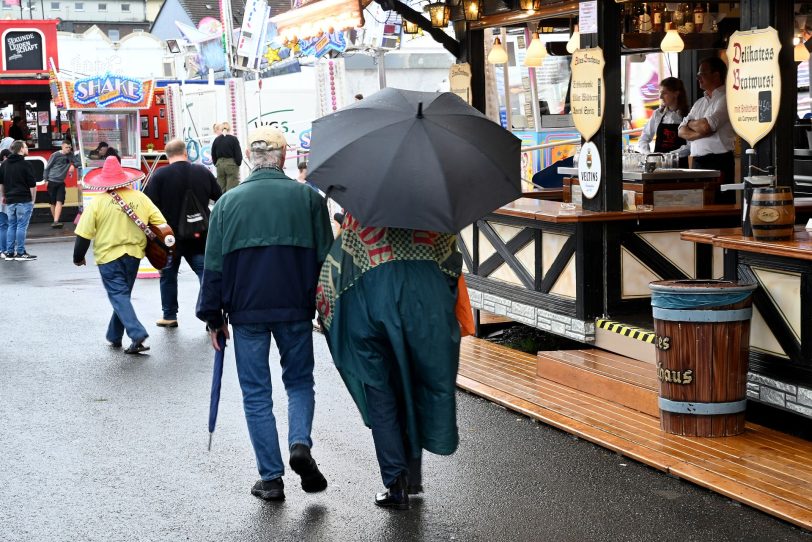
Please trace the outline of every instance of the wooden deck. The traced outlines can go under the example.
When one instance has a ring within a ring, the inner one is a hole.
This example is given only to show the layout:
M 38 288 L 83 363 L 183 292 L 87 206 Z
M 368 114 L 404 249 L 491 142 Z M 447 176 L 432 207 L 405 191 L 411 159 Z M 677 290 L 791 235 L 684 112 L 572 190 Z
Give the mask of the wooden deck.
M 744 435 L 710 439 L 669 435 L 660 430 L 659 419 L 537 376 L 537 357 L 468 336 L 462 342 L 458 383 L 460 387 L 497 403 L 670 474 L 697 484 L 775 516 L 808 530 L 812 527 L 812 442 L 748 423 Z

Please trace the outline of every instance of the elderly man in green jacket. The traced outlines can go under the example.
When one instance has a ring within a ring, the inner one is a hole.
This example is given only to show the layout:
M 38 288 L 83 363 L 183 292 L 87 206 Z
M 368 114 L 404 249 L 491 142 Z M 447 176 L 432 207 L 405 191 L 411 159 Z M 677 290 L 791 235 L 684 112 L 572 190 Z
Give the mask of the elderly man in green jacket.
M 311 455 L 311 432 L 315 401 L 313 371 L 312 319 L 315 313 L 315 292 L 320 266 L 325 259 L 333 238 L 325 200 L 314 190 L 287 177 L 282 170 L 286 152 L 286 139 L 280 130 L 264 126 L 249 133 L 247 153 L 254 166 L 250 176 L 218 200 L 211 212 L 197 316 L 208 323 L 214 348 L 219 350 L 217 332 L 229 338 L 228 323 L 233 327 L 237 372 L 243 395 L 243 405 L 261 479 L 252 487 L 252 494 L 265 500 L 284 501 L 283 466 L 273 408 L 269 355 L 271 339 L 275 339 L 281 358 L 282 378 L 288 397 L 288 429 L 289 465 L 300 476 L 303 490 L 307 492 L 323 491 L 328 485 Z

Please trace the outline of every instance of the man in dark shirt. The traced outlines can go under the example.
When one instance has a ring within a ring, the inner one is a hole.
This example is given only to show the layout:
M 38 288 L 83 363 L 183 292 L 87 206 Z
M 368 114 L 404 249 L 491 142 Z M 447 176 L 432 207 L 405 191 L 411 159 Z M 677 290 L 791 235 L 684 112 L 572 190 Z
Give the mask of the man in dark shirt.
M 27 126 L 26 122 L 23 118 L 19 116 L 14 116 L 8 135 L 16 140 L 21 140 L 26 141 L 30 136 L 30 132 Z
M 0 201 L 7 206 L 8 223 L 6 251 L 2 258 L 8 261 L 34 261 L 37 257 L 27 253 L 25 247 L 27 231 L 33 209 L 36 192 L 36 183 L 33 170 L 30 164 L 24 160 L 28 152 L 27 144 L 20 140 L 16 140 L 11 145 L 10 149 L 13 154 L 0 165 Z
M 181 221 L 186 221 L 186 210 L 185 206 L 187 190 L 194 196 L 207 221 L 210 212 L 208 205 L 210 200 L 217 201 L 221 195 L 221 190 L 211 172 L 202 165 L 191 164 L 188 160 L 185 143 L 179 138 L 166 143 L 165 151 L 170 165 L 158 169 L 148 182 L 144 192 L 157 206 L 177 236 L 180 231 Z M 184 257 L 200 281 L 203 271 L 206 236 L 204 232 L 198 237 L 190 239 L 177 239 L 176 256 L 171 265 L 160 271 L 160 287 L 163 315 L 156 323 L 159 327 L 177 327 L 178 296 L 177 289 L 177 279 L 181 258 Z
M 226 122 L 217 125 L 221 133 L 214 140 L 212 144 L 211 151 L 212 161 L 215 165 L 217 170 L 217 181 L 223 193 L 233 188 L 238 185 L 240 181 L 239 174 L 240 167 L 242 163 L 242 152 L 239 141 L 236 137 L 230 134 L 230 124 Z

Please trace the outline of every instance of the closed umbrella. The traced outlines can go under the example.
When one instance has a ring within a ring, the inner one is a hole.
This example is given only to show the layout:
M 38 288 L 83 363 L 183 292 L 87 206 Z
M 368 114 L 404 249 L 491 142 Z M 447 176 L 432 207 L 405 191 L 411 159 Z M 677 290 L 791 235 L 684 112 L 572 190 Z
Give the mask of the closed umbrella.
M 218 331 L 217 339 L 220 349 L 215 351 L 210 400 L 210 405 L 208 426 L 209 432 L 208 450 L 210 451 L 218 413 L 224 360 L 225 349 L 226 343 L 224 333 Z
M 366 226 L 384 226 L 455 233 L 495 209 L 521 196 L 520 140 L 453 93 L 429 93 L 387 88 L 313 123 L 311 150 L 307 177 Z

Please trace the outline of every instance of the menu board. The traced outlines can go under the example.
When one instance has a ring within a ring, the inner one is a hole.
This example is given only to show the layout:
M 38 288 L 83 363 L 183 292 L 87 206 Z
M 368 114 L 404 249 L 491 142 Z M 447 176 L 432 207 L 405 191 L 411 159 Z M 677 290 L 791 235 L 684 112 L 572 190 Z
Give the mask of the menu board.
M 600 128 L 604 114 L 605 104 L 605 84 L 603 74 L 605 63 L 602 49 L 598 48 L 578 49 L 573 54 L 571 64 L 571 90 L 570 94 L 571 106 L 571 112 L 574 124 L 579 133 L 588 141 Z
M 772 130 L 777 118 L 780 103 L 781 85 L 778 57 L 781 46 L 777 31 L 771 27 L 769 28 L 735 32 L 730 38 L 727 53 L 729 67 L 726 82 L 726 98 L 729 117 L 734 131 L 752 147 Z
M 3 37 L 3 52 L 4 70 L 25 70 L 42 71 L 46 69 L 45 65 L 44 40 L 42 33 L 36 30 L 30 29 L 6 32 Z

